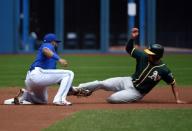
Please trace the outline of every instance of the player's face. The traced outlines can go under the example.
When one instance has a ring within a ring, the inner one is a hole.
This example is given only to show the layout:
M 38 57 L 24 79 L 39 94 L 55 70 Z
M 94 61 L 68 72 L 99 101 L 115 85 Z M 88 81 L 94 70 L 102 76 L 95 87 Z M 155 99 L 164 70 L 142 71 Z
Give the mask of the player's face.
M 52 41 L 52 43 L 56 48 L 58 45 L 58 43 L 56 41 Z
M 148 55 L 148 60 L 150 63 L 157 64 L 160 62 L 160 59 L 158 59 L 153 55 Z
M 148 55 L 148 61 L 152 63 L 155 61 L 153 55 Z

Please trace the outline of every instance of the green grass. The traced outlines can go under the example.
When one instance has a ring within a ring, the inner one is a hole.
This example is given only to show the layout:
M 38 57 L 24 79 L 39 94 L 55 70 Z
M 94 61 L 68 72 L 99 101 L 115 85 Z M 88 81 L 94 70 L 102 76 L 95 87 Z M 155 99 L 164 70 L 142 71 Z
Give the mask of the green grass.
M 44 130 L 56 131 L 58 130 L 73 131 L 129 131 L 127 130 L 134 131 L 189 131 L 191 128 L 192 114 L 192 110 L 188 109 L 177 109 L 175 110 L 137 110 L 115 111 L 111 110 L 105 111 L 84 111 L 78 112 L 71 116 L 57 123 L 49 128 Z M 69 64 L 69 69 L 74 71 L 75 73 L 74 85 L 78 85 L 79 83 L 84 82 L 91 81 L 96 79 L 101 80 L 111 77 L 122 76 L 130 76 L 134 72 L 135 66 L 135 60 L 128 55 L 86 55 L 63 55 L 62 57 L 68 60 Z M 0 62 L 1 60 L 0 69 L 1 74 L 0 77 L 0 88 L 13 87 L 24 86 L 24 81 L 26 73 L 35 56 L 36 55 L 0 55 Z M 192 83 L 192 76 L 191 78 L 192 70 L 192 55 L 166 55 L 163 60 L 170 68 L 174 75 L 177 81 L 178 85 L 191 87 Z M 162 81 L 159 86 L 165 85 Z
M 180 85 L 188 85 L 188 86 L 192 85 L 192 76 L 191 78 L 192 70 L 192 55 L 169 55 L 164 58 L 164 62 L 167 63 L 168 66 L 171 70 L 175 76 L 177 81 L 177 84 Z
M 161 109 L 163 110 L 108 110 L 88 111 L 84 111 L 78 112 L 46 129 L 43 130 L 48 131 L 187 131 L 191 130 L 192 112 L 192 110 L 188 109 L 177 109 L 173 110 L 169 109 L 170 110 L 165 110 Z
M 85 82 L 94 80 L 99 79 L 97 80 L 102 80 L 110 77 L 123 76 L 129 76 L 134 72 L 135 68 L 135 60 L 128 55 L 86 55 L 88 56 L 83 55 L 77 56 L 79 55 L 63 55 L 62 57 L 68 60 L 69 64 L 69 66 L 67 69 L 73 70 L 75 73 L 74 85 L 76 85 L 81 82 Z M 0 87 L 5 87 L 24 86 L 24 81 L 26 73 L 35 56 L 36 55 L 0 55 L 0 62 L 1 60 L 0 69 L 1 74 L 0 77 Z M 166 56 L 165 56 L 164 60 L 170 68 L 175 76 L 177 81 L 177 84 L 180 85 L 184 86 L 188 86 L 192 85 L 192 76 L 191 78 L 192 69 L 191 64 L 192 66 L 192 60 L 191 62 L 192 55 L 168 55 Z M 165 85 L 164 83 L 160 83 L 160 85 Z

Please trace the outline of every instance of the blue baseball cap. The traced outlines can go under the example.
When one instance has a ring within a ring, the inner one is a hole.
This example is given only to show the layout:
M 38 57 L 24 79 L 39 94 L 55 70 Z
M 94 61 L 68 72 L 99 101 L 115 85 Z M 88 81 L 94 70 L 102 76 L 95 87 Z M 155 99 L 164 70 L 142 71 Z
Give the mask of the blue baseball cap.
M 58 43 L 62 42 L 61 41 L 57 39 L 56 35 L 52 33 L 49 33 L 45 35 L 43 39 L 43 42 L 50 42 L 54 41 Z

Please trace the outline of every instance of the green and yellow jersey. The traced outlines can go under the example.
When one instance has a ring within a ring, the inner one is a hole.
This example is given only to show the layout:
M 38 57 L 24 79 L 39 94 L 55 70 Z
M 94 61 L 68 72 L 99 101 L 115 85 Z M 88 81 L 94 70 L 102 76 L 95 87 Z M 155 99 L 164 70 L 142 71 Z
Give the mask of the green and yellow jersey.
M 164 80 L 167 84 L 174 84 L 175 82 L 175 80 L 171 72 L 167 66 L 161 61 L 157 64 L 150 63 L 148 60 L 148 55 L 141 51 L 135 48 L 134 47 L 134 40 L 132 39 L 130 39 L 127 44 L 126 49 L 126 50 L 132 57 L 136 59 L 136 68 L 134 73 L 132 76 L 132 81 L 134 86 L 141 94 L 145 94 L 149 92 L 152 88 L 158 84 L 160 80 Z

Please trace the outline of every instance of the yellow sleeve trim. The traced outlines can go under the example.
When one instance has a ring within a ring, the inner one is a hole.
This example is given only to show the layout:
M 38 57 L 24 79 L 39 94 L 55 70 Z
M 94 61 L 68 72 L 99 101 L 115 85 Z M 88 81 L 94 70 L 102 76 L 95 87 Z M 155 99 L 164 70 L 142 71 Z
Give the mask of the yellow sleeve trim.
M 133 48 L 131 52 L 131 57 L 133 52 L 134 52 L 135 48 Z
M 174 80 L 171 84 L 170 82 L 170 85 L 174 85 L 176 82 L 174 78 Z

